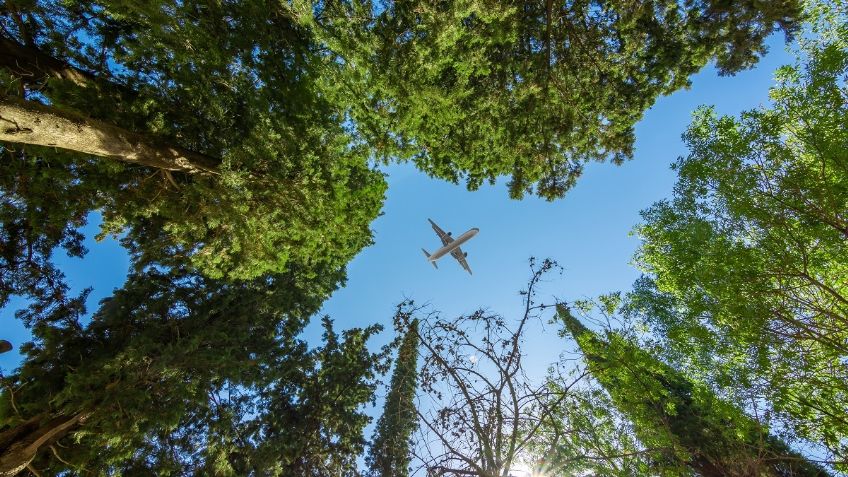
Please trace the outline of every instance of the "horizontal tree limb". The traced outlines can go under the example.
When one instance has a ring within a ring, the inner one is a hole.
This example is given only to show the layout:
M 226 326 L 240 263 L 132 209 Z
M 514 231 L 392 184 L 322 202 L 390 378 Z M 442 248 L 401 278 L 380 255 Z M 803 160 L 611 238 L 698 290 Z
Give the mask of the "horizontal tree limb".
M 100 157 L 105 157 L 155 168 L 189 173 L 206 172 L 215 173 L 220 160 L 176 146 L 162 144 L 147 136 L 129 131 L 107 123 L 87 118 L 35 102 L 9 96 L 0 98 L 0 141 L 59 148 Z

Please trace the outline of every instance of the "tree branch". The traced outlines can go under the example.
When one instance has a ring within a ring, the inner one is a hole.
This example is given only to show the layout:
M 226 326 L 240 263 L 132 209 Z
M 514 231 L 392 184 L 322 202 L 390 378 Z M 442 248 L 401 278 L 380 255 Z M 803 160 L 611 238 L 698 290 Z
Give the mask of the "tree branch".
M 163 145 L 144 135 L 132 132 L 107 123 L 87 118 L 35 102 L 7 96 L 0 99 L 0 141 L 59 148 L 100 157 L 104 157 L 161 169 L 191 173 L 215 173 L 220 160 L 175 146 Z

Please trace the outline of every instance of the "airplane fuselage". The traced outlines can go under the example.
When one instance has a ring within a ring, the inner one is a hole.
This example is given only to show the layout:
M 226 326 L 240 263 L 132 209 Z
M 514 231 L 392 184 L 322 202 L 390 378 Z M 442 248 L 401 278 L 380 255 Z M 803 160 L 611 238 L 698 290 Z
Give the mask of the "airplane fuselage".
M 479 232 L 479 228 L 472 228 L 455 239 L 450 243 L 437 250 L 428 257 L 429 262 L 434 262 L 445 255 L 448 254 L 475 236 Z

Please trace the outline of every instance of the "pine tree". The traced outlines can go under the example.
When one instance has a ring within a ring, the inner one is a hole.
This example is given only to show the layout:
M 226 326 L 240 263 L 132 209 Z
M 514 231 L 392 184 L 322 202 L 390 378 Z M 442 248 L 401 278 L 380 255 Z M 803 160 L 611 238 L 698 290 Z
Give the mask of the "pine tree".
M 367 462 L 374 477 L 408 477 L 410 458 L 410 443 L 411 435 L 416 426 L 417 416 L 414 399 L 417 386 L 417 365 L 419 338 L 418 332 L 418 319 L 411 322 L 399 348 L 395 368 L 393 372 L 390 387 L 384 406 L 383 413 L 377 424 Z
M 719 398 L 709 389 L 693 382 L 680 373 L 617 333 L 610 333 L 605 341 L 573 316 L 567 306 L 561 304 L 557 307 L 560 318 L 579 346 L 594 377 L 607 391 L 618 409 L 634 423 L 637 436 L 647 448 L 661 449 L 657 462 L 663 465 L 686 465 L 704 477 L 736 476 L 749 477 L 828 476 L 826 471 L 790 449 L 786 443 L 770 434 L 758 423 L 744 414 L 741 409 Z

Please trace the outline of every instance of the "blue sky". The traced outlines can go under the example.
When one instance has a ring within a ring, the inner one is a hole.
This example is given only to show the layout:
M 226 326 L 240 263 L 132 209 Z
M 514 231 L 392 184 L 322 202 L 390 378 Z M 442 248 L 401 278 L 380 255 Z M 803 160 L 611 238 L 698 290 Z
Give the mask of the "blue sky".
M 530 196 L 520 201 L 509 200 L 504 180 L 476 191 L 426 177 L 409 164 L 387 166 L 389 188 L 382 215 L 373 224 L 375 244 L 361 252 L 349 265 L 348 283 L 327 301 L 321 313 L 333 316 L 339 329 L 384 322 L 387 329 L 381 340 L 391 340 L 391 321 L 394 305 L 405 298 L 428 303 L 448 316 L 468 312 L 484 306 L 507 317 L 517 317 L 522 304 L 518 292 L 529 279 L 528 257 L 556 259 L 565 270 L 563 276 L 551 275 L 540 291 L 540 300 L 584 298 L 615 290 L 627 291 L 639 273 L 630 263 L 639 240 L 628 234 L 639 221 L 639 211 L 670 195 L 675 177 L 669 166 L 686 151 L 680 138 L 697 105 L 715 105 L 720 114 L 733 114 L 765 104 L 775 68 L 791 62 L 780 37 L 771 38 L 769 54 L 755 68 L 732 77 L 719 77 L 711 67 L 694 76 L 691 88 L 660 99 L 637 126 L 636 158 L 621 166 L 591 163 L 573 190 L 565 198 L 551 203 Z M 76 291 L 93 285 L 88 311 L 96 310 L 96 303 L 124 282 L 129 261 L 116 241 L 93 242 L 97 224 L 91 223 L 85 231 L 90 252 L 84 260 L 56 257 Z M 420 249 L 436 250 L 440 242 L 427 223 L 428 216 L 456 236 L 474 226 L 481 232 L 463 247 L 475 275 L 469 276 L 450 257 L 441 260 L 438 271 L 427 263 Z M 13 316 L 18 300 L 2 310 L 0 338 L 11 340 L 16 350 L 0 356 L 0 369 L 8 373 L 20 360 L 17 350 L 29 334 Z M 554 332 L 537 328 L 526 338 L 540 372 L 562 351 L 570 346 Z M 306 335 L 314 341 L 321 335 L 316 319 Z
M 768 89 L 773 83 L 773 73 L 779 66 L 793 62 L 780 36 L 771 37 L 769 53 L 754 69 L 729 77 L 719 77 L 711 66 L 692 78 L 692 88 L 659 99 L 637 126 L 635 158 L 619 167 L 609 163 L 591 163 L 572 191 L 559 201 L 549 202 L 531 196 L 518 201 L 508 199 L 505 179 L 470 193 L 462 186 L 426 177 L 409 164 L 387 167 L 389 187 L 382 216 L 374 222 L 375 244 L 361 252 L 350 264 L 348 285 L 335 293 L 322 310 L 342 325 L 361 325 L 372 322 L 384 322 L 389 330 L 394 305 L 406 297 L 427 304 L 449 316 L 472 311 L 482 306 L 508 317 L 518 318 L 523 306 L 518 291 L 526 286 L 529 275 L 528 257 L 554 258 L 565 270 L 562 276 L 551 274 L 540 289 L 539 300 L 545 304 L 555 297 L 569 301 L 618 290 L 627 291 L 640 273 L 630 264 L 639 239 L 629 233 L 640 220 L 639 212 L 656 201 L 670 196 L 676 178 L 669 166 L 687 151 L 681 139 L 694 110 L 701 105 L 714 105 L 720 114 L 736 114 L 768 103 Z M 474 275 L 470 276 L 450 257 L 440 260 L 438 271 L 428 264 L 420 249 L 434 250 L 441 244 L 427 221 L 428 216 L 456 236 L 475 226 L 481 232 L 463 247 Z M 569 344 L 556 334 L 557 327 L 535 328 L 527 337 L 527 350 L 541 373 Z

